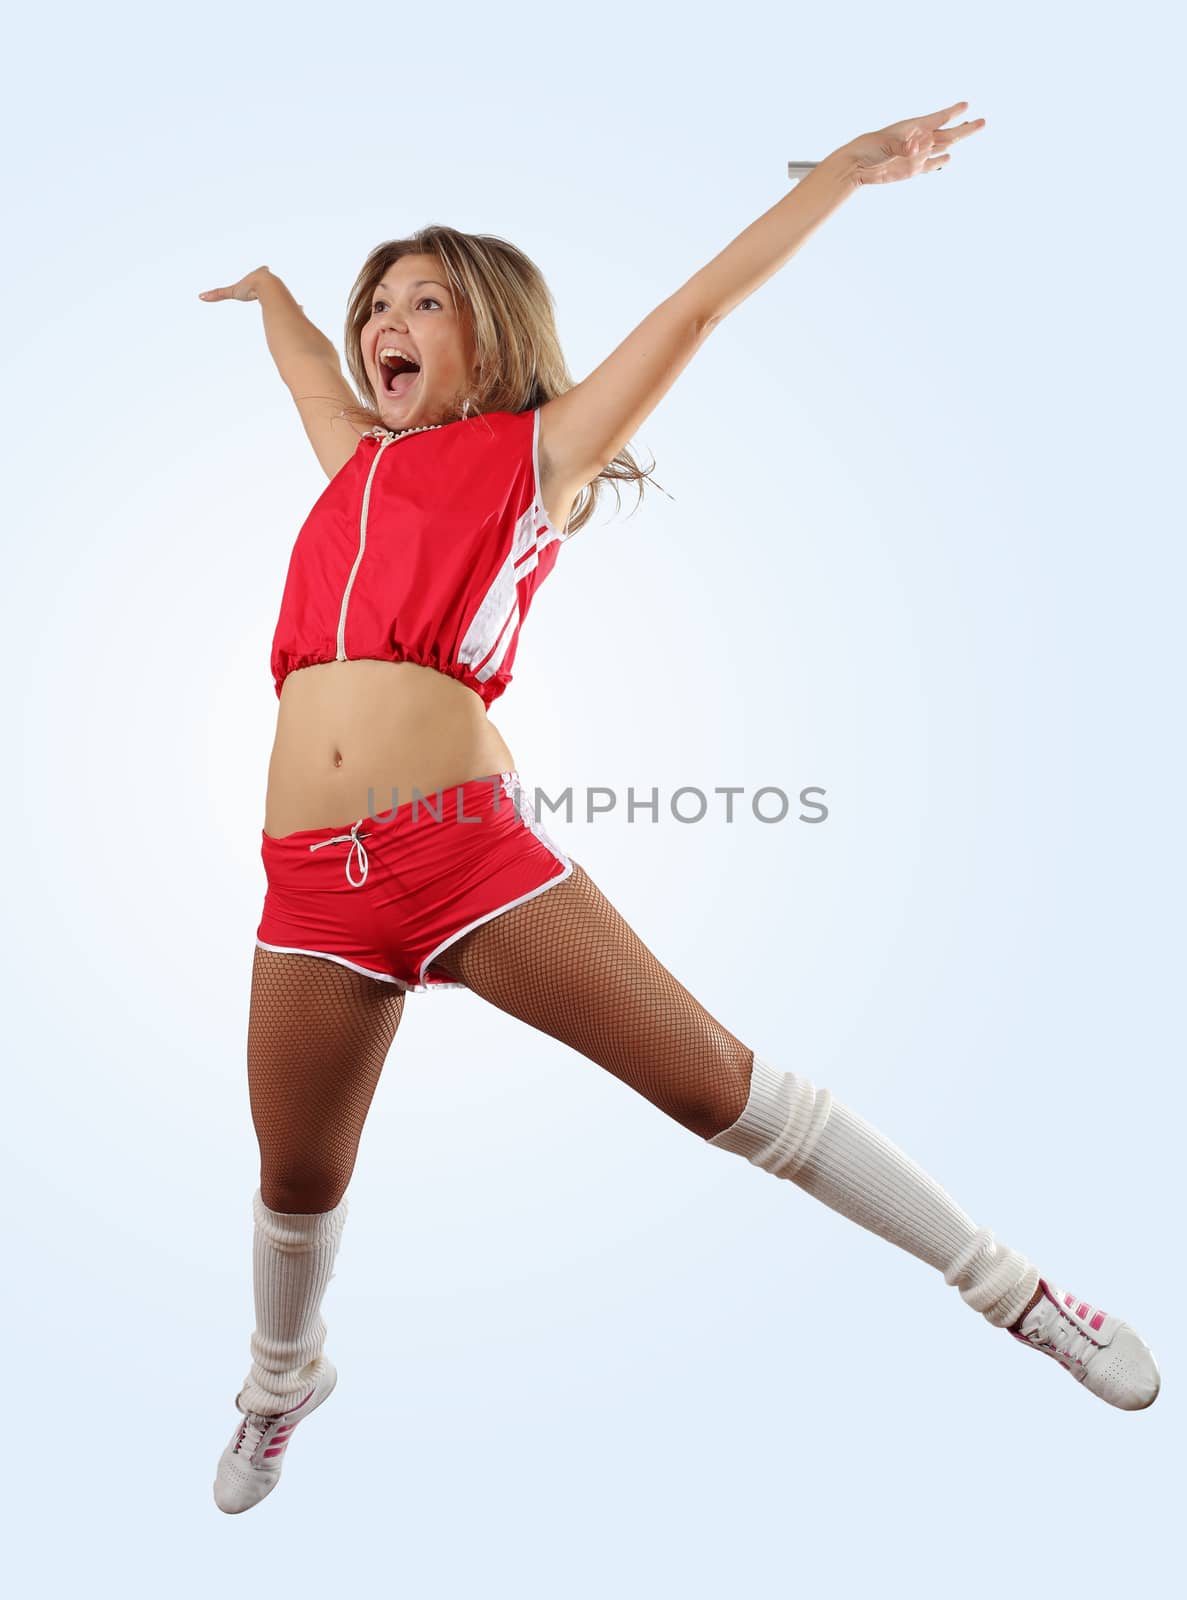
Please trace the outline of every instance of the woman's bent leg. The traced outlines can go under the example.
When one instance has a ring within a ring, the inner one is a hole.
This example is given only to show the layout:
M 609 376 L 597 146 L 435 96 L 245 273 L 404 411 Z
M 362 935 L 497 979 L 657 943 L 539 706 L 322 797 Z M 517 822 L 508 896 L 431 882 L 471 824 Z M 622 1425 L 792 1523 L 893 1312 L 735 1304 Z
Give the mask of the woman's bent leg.
M 248 1039 L 248 1073 L 252 1115 L 261 1152 L 261 1185 L 253 1196 L 253 1282 L 256 1324 L 251 1340 L 252 1365 L 239 1398 L 240 1410 L 271 1414 L 291 1409 L 305 1396 L 328 1332 L 319 1308 L 331 1275 L 347 1213 L 345 1193 L 353 1171 L 362 1129 L 403 1008 L 404 992 L 331 961 L 255 948 Z
M 939 1184 L 875 1129 L 804 1076 L 774 1069 L 718 1022 L 653 955 L 576 862 L 570 878 L 469 932 L 437 958 L 439 963 L 487 1001 L 582 1052 L 702 1138 L 796 1184 L 831 1208 L 935 1267 L 992 1324 L 1004 1327 L 1017 1320 L 1038 1289 L 1039 1271 L 1023 1256 L 995 1242 L 989 1229 L 978 1228 Z

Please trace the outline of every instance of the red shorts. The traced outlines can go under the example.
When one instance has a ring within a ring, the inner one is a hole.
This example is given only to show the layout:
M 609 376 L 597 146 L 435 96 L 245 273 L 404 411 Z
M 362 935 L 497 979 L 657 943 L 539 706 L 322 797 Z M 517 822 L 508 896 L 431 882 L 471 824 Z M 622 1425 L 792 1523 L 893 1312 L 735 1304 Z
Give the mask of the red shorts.
M 515 771 L 483 777 L 400 804 L 394 811 L 360 819 L 354 825 L 301 830 L 276 839 L 262 832 L 261 854 L 268 884 L 256 942 L 261 948 L 322 957 L 412 992 L 465 986 L 431 963 L 465 933 L 570 876 L 573 863 L 543 830 Z

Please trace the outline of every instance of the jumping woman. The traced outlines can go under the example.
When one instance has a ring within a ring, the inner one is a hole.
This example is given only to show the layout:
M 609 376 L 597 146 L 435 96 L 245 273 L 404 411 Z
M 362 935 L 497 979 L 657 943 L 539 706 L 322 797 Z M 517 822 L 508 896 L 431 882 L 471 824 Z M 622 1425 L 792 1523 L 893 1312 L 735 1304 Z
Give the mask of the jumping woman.
M 329 482 L 299 531 L 290 559 L 270 661 L 279 704 L 260 849 L 268 882 L 253 957 L 247 1048 L 249 1096 L 262 1165 L 254 1196 L 252 1364 L 235 1404 L 240 1416 L 216 1470 L 215 1501 L 225 1513 L 246 1511 L 275 1487 L 294 1428 L 329 1397 L 337 1381 L 320 1310 L 347 1214 L 346 1194 L 371 1100 L 409 993 L 460 987 L 587 1056 L 703 1140 L 783 1179 L 933 1267 L 987 1323 L 1055 1360 L 1096 1397 L 1128 1411 L 1150 1406 L 1161 1382 L 1151 1350 L 1127 1323 L 1047 1280 L 1029 1260 L 974 1223 L 939 1184 L 870 1124 L 804 1075 L 767 1062 L 711 1015 L 645 946 L 583 870 L 542 827 L 489 709 L 510 683 L 520 629 L 535 594 L 610 482 L 646 479 L 626 445 L 722 319 L 788 261 L 821 223 L 859 188 L 943 170 L 952 146 L 984 126 L 984 118 L 944 128 L 965 102 L 844 144 L 652 313 L 582 383 L 572 383 L 558 340 L 550 292 L 535 264 L 506 240 L 434 226 L 371 250 L 352 289 L 344 334 L 351 391 L 334 348 L 266 266 L 202 299 L 259 300 L 267 343 Z M 392 790 L 392 810 L 374 815 L 374 795 Z

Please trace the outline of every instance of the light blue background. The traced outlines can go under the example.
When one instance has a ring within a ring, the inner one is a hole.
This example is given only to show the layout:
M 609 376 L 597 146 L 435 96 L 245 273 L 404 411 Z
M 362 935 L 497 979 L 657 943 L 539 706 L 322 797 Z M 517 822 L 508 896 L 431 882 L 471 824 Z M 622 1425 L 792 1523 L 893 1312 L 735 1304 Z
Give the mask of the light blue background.
M 9 755 L 6 801 L 8 1085 L 7 1562 L 19 1592 L 537 1597 L 1059 1593 L 1148 1592 L 1176 1566 L 1182 1430 L 1182 604 L 1181 33 L 1161 6 L 780 7 L 716 6 L 62 7 L 9 22 L 4 360 Z M 657 304 L 789 190 L 785 163 L 964 98 L 987 123 L 936 176 L 858 193 L 718 329 L 633 442 L 666 490 L 606 507 L 564 552 L 523 633 L 514 686 L 494 715 L 530 784 L 824 786 L 827 823 L 549 823 L 648 944 L 719 1019 L 778 1067 L 804 1072 L 866 1117 L 1055 1281 L 1133 1322 L 1161 1359 L 1165 1392 L 1148 1413 L 1115 1412 L 987 1325 L 926 1265 L 689 1133 L 584 1058 L 460 992 L 411 999 L 364 1134 L 343 1246 L 325 1307 L 340 1390 L 298 1441 L 278 1492 L 244 1520 L 221 1516 L 209 1489 L 250 1354 L 250 1196 L 259 1172 L 244 1075 L 249 969 L 265 884 L 258 843 L 276 705 L 267 658 L 291 542 L 325 480 L 266 350 L 258 307 L 197 299 L 265 261 L 340 346 L 347 290 L 370 247 L 434 220 L 515 240 L 546 273 L 573 377 L 580 380 Z

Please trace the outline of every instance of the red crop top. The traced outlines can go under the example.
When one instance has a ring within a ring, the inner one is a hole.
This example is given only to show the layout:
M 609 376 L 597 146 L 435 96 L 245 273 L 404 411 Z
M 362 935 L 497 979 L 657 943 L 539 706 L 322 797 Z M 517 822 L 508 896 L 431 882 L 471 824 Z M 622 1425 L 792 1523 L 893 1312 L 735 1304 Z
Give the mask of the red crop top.
M 316 663 L 365 658 L 421 663 L 462 681 L 490 705 L 509 685 L 520 629 L 537 587 L 551 571 L 564 537 L 549 525 L 541 500 L 538 453 L 539 410 L 488 413 L 402 437 L 377 427 L 360 439 L 356 452 L 328 484 L 300 530 L 292 552 L 272 647 L 271 667 L 278 698 L 287 673 Z

